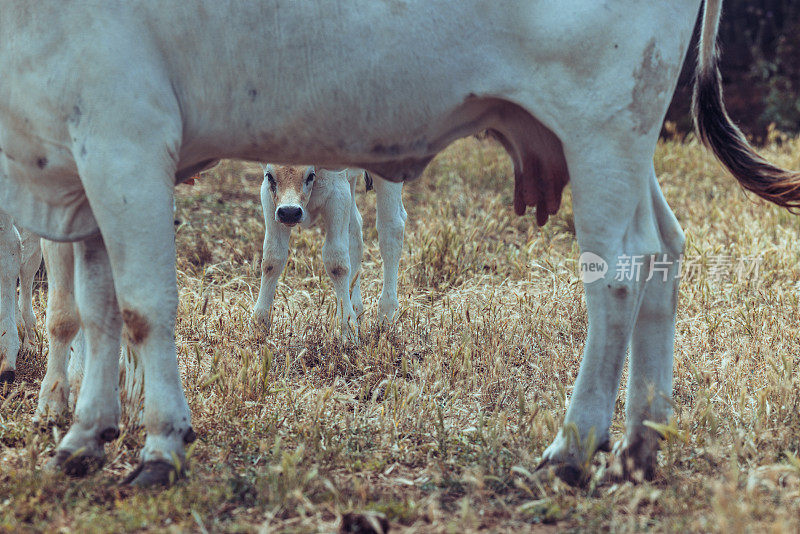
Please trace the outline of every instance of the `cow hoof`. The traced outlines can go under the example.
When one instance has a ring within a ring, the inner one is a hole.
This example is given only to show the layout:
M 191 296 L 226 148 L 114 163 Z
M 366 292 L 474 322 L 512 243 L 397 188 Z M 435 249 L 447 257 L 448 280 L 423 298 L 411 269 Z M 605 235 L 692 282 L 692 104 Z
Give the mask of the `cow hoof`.
M 0 372 L 0 385 L 7 383 L 13 383 L 15 379 L 15 370 L 8 370 Z
M 115 427 L 109 427 L 102 431 L 99 436 L 100 441 L 107 443 L 115 440 L 119 437 L 120 433 L 119 429 Z
M 83 477 L 91 473 L 100 469 L 104 464 L 104 458 L 79 454 L 79 451 L 73 452 L 64 449 L 56 451 L 53 457 L 46 463 L 45 470 L 52 472 L 60 471 L 71 477 Z
M 652 480 L 656 477 L 658 442 L 659 438 L 654 432 L 650 432 L 644 437 L 638 437 L 630 441 L 626 440 L 615 445 L 614 457 L 610 460 L 610 465 L 604 478 L 604 483 L 620 483 L 628 481 L 635 483 Z
M 153 460 L 141 463 L 120 483 L 123 485 L 130 485 L 140 487 L 170 486 L 178 479 L 181 474 L 172 463 L 162 460 Z
M 535 471 L 537 473 L 544 474 L 549 473 L 571 486 L 576 487 L 584 486 L 589 480 L 588 474 L 582 469 L 566 462 L 556 462 L 545 458 L 537 467 Z
M 197 438 L 197 435 L 191 426 L 190 426 L 184 435 L 183 440 L 185 444 L 189 444 L 194 442 Z

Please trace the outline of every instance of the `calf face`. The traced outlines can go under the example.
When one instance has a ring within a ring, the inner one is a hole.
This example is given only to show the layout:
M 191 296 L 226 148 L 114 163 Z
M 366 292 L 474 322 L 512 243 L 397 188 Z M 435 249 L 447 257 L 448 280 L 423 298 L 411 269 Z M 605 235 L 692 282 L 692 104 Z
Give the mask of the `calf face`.
M 314 167 L 290 166 L 283 166 L 270 164 L 263 167 L 265 181 L 269 183 L 269 188 L 275 207 L 275 220 L 290 227 L 302 222 L 306 219 L 306 206 L 311 195 L 316 176 Z

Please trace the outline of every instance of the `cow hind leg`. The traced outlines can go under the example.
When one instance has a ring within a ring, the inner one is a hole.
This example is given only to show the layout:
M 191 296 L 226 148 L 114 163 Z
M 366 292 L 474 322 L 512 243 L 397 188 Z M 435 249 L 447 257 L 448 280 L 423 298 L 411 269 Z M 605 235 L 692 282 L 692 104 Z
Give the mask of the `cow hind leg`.
M 393 183 L 378 177 L 373 181 L 376 193 L 376 225 L 383 268 L 383 285 L 378 310 L 379 321 L 384 322 L 391 321 L 399 308 L 398 293 L 398 285 L 399 267 L 403 244 L 405 223 L 407 218 L 407 214 L 402 202 L 402 183 Z
M 26 350 L 32 350 L 36 339 L 36 319 L 32 304 L 33 296 L 33 287 L 35 276 L 39 269 L 42 259 L 42 253 L 39 236 L 27 231 L 21 231 L 21 241 L 22 259 L 20 273 L 19 307 L 24 329 L 24 341 Z
M 588 334 L 579 371 L 562 428 L 552 443 L 544 452 L 540 469 L 549 469 L 569 483 L 578 484 L 585 482 L 589 473 L 589 463 L 596 449 L 609 449 L 610 441 L 609 431 L 627 348 L 645 291 L 646 258 L 666 251 L 659 237 L 650 191 L 650 178 L 652 174 L 651 150 L 645 142 L 639 151 L 633 141 L 626 153 L 610 147 L 581 147 L 580 153 L 574 151 L 569 163 L 572 176 L 576 233 L 582 254 L 581 263 L 606 264 L 605 275 L 584 279 L 588 316 Z M 596 269 L 583 272 L 603 272 Z
M 104 461 L 104 444 L 115 439 L 119 436 L 118 356 L 122 319 L 116 300 L 114 282 L 106 249 L 100 236 L 75 244 L 75 294 L 86 341 L 86 371 L 77 400 L 73 423 L 57 448 L 54 456 L 47 465 L 50 470 L 59 469 L 72 476 L 82 476 L 100 467 Z
M 68 411 L 71 389 L 73 394 L 77 393 L 77 388 L 72 388 L 72 381 L 68 376 L 68 365 L 75 365 L 70 360 L 70 347 L 79 329 L 79 319 L 74 290 L 74 266 L 73 243 L 59 243 L 43 240 L 42 249 L 48 276 L 46 323 L 49 349 L 46 374 L 41 383 L 35 420 L 39 423 L 45 423 L 57 420 Z M 81 371 L 84 363 L 80 361 Z M 78 357 L 83 358 L 82 352 Z
M 349 282 L 351 290 L 351 301 L 355 314 L 359 317 L 363 314 L 364 310 L 360 287 L 361 277 L 361 267 L 363 256 L 363 235 L 362 231 L 363 221 L 355 200 L 355 181 L 351 185 L 351 194 L 352 201 L 350 213 L 349 228 L 350 281 Z
M 678 295 L 680 258 L 683 251 L 685 238 L 680 226 L 666 202 L 654 175 L 651 181 L 651 194 L 663 253 L 653 257 L 642 303 L 636 322 L 632 338 L 626 406 L 626 434 L 618 449 L 617 460 L 612 476 L 636 481 L 653 479 L 655 473 L 657 452 L 661 435 L 644 423 L 651 421 L 660 424 L 666 423 L 671 413 L 675 319 Z
M 14 227 L 11 217 L 4 213 L 0 212 L 0 392 L 2 392 L 3 384 L 13 382 L 15 378 L 17 356 L 20 349 L 20 340 L 17 327 L 16 312 L 16 285 L 20 270 L 21 254 L 21 247 L 19 235 Z

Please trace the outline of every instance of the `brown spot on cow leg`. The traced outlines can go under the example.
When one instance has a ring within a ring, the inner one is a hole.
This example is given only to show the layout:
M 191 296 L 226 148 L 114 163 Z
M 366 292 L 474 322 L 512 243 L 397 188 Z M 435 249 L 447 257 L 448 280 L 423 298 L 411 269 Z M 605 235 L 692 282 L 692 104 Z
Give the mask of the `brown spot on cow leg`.
M 135 311 L 128 309 L 122 309 L 122 318 L 126 328 L 125 331 L 126 338 L 132 343 L 139 346 L 148 336 L 150 328 L 149 324 L 145 318 Z

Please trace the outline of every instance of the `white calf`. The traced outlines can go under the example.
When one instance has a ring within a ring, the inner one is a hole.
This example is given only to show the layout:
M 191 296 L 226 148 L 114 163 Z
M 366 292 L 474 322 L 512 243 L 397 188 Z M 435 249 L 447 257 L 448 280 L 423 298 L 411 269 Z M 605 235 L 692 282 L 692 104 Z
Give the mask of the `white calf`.
M 360 267 L 363 254 L 362 219 L 355 201 L 356 180 L 363 174 L 368 179 L 364 171 L 352 169 L 334 170 L 272 165 L 263 166 L 264 178 L 261 189 L 261 200 L 266 229 L 263 250 L 261 286 L 253 314 L 254 320 L 269 329 L 271 325 L 271 310 L 278 279 L 286 265 L 291 228 L 299 224 L 306 228 L 319 221 L 325 229 L 326 241 L 323 250 L 324 265 L 333 283 L 337 298 L 337 316 L 341 321 L 343 338 L 356 341 L 358 336 L 357 318 L 364 312 L 360 289 Z M 402 184 L 395 184 L 379 178 L 374 183 L 377 196 L 377 226 L 382 259 L 384 263 L 384 284 L 379 306 L 379 319 L 390 320 L 399 306 L 397 298 L 397 280 L 406 214 L 401 198 Z
M 13 382 L 16 370 L 16 359 L 21 348 L 32 349 L 35 338 L 35 330 L 36 320 L 32 305 L 32 290 L 34 277 L 41 263 L 41 253 L 38 236 L 24 230 L 18 231 L 13 224 L 13 219 L 4 212 L 0 212 L 0 385 L 6 382 Z M 17 283 L 19 279 L 19 299 L 17 299 Z M 20 336 L 24 344 L 20 344 Z

